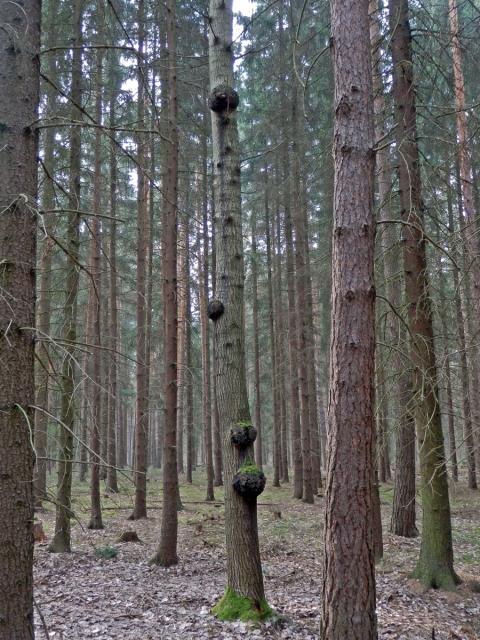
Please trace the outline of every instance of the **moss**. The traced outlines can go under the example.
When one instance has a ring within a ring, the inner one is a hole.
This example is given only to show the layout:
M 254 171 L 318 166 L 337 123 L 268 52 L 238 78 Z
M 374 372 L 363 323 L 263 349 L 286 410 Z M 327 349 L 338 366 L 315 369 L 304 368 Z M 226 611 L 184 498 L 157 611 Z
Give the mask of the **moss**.
M 106 559 L 106 560 L 115 558 L 118 554 L 118 550 L 112 546 L 107 544 L 107 545 L 103 547 L 96 547 L 94 553 L 97 558 Z
M 212 609 L 212 613 L 221 621 L 228 621 L 239 620 L 245 622 L 259 622 L 264 620 L 272 615 L 272 610 L 267 603 L 265 599 L 259 602 L 247 597 L 241 596 L 232 589 L 228 587 L 223 596 L 219 601 Z
M 257 476 L 263 473 L 261 469 L 252 461 L 251 460 L 247 460 L 238 468 L 238 473 L 243 473 L 245 474 Z

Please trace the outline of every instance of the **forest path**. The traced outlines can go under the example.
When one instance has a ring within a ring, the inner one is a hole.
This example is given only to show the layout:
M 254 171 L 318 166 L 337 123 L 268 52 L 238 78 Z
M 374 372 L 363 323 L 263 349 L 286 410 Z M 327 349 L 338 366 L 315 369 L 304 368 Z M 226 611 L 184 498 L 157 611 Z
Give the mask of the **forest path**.
M 35 555 L 35 599 L 47 626 L 50 640 L 114 639 L 128 640 L 189 639 L 292 638 L 300 640 L 318 638 L 322 556 L 321 549 L 323 510 L 323 498 L 318 498 L 312 507 L 291 499 L 291 486 L 276 489 L 267 486 L 259 508 L 261 545 L 266 592 L 269 603 L 283 618 L 257 628 L 241 623 L 219 623 L 208 611 L 222 593 L 225 583 L 225 553 L 223 537 L 223 505 L 203 503 L 203 484 L 181 486 L 186 508 L 180 513 L 179 566 L 168 569 L 148 565 L 158 542 L 161 515 L 158 480 L 152 480 L 149 485 L 152 508 L 147 520 L 132 522 L 127 520 L 132 502 L 125 494 L 103 499 L 105 512 L 103 532 L 84 529 L 87 523 L 88 487 L 77 485 L 74 490 L 77 521 L 73 527 L 73 554 L 50 555 L 45 544 L 37 544 Z M 433 628 L 436 640 L 480 640 L 480 593 L 474 593 L 467 582 L 480 574 L 480 528 L 475 517 L 480 505 L 480 496 L 457 488 L 452 493 L 456 568 L 468 581 L 454 593 L 430 591 L 425 593 L 416 581 L 409 580 L 408 573 L 414 566 L 420 539 L 406 540 L 388 534 L 392 485 L 383 485 L 382 490 L 382 509 L 384 521 L 385 557 L 377 569 L 377 606 L 380 639 L 431 640 Z M 142 543 L 118 543 L 117 538 L 122 531 L 136 529 Z M 54 526 L 54 513 L 50 511 L 39 515 L 49 540 Z M 119 553 L 111 560 L 96 557 L 94 550 L 113 545 Z M 37 613 L 37 639 L 45 638 L 45 630 Z M 223 499 L 222 490 L 215 489 L 219 503 Z

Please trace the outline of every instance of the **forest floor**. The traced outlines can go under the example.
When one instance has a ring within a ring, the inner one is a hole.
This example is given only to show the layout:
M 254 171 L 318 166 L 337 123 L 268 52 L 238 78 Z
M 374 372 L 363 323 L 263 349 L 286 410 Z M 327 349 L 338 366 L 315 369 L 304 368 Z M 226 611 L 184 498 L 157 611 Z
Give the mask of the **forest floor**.
M 323 497 L 316 498 L 315 505 L 307 505 L 292 499 L 290 485 L 275 489 L 268 485 L 260 500 L 259 513 L 260 538 L 267 599 L 278 614 L 277 618 L 261 626 L 252 626 L 242 623 L 220 623 L 210 613 L 210 609 L 222 594 L 225 586 L 225 564 L 223 490 L 216 488 L 217 503 L 204 503 L 205 486 L 195 479 L 193 486 L 182 483 L 181 492 L 184 508 L 179 514 L 179 565 L 166 570 L 149 564 L 159 541 L 162 497 L 158 478 L 149 481 L 149 516 L 147 520 L 132 522 L 127 519 L 133 504 L 131 484 L 121 494 L 103 498 L 105 530 L 89 531 L 86 527 L 89 515 L 88 485 L 74 486 L 73 552 L 69 554 L 50 554 L 46 548 L 55 528 L 53 506 L 39 516 L 48 540 L 35 546 L 35 567 L 36 639 L 62 640 L 109 639 L 133 640 L 202 639 L 318 639 L 322 566 Z M 385 551 L 383 560 L 377 567 L 377 607 L 380 639 L 480 640 L 480 584 L 474 580 L 480 580 L 480 495 L 454 486 L 451 492 L 456 570 L 465 582 L 454 592 L 425 591 L 418 582 L 409 578 L 419 552 L 419 539 L 403 539 L 387 533 L 394 487 L 383 484 L 381 491 Z M 135 529 L 141 543 L 117 543 L 120 532 Z M 94 552 L 107 546 L 114 546 L 119 553 L 112 559 L 102 559 Z

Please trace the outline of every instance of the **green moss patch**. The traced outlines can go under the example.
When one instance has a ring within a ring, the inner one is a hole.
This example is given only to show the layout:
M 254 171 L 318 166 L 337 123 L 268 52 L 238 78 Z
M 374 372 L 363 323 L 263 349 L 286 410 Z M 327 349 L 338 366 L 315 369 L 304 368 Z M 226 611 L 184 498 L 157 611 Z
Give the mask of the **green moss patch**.
M 233 589 L 227 588 L 224 595 L 212 609 L 212 614 L 222 621 L 230 621 L 239 620 L 245 622 L 258 622 L 263 621 L 272 615 L 272 610 L 268 605 L 265 599 L 259 602 L 247 597 L 238 595 Z

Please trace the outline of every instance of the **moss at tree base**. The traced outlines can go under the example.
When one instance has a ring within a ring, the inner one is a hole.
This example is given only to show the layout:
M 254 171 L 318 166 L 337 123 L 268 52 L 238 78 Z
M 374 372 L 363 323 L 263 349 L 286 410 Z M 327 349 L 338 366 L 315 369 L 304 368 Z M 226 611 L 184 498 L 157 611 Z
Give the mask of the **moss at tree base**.
M 211 611 L 220 621 L 228 621 L 239 620 L 245 622 L 251 621 L 256 622 L 264 621 L 272 615 L 273 611 L 269 606 L 265 599 L 259 602 L 247 597 L 238 595 L 233 589 L 227 588 L 224 595 L 212 609 Z
M 417 579 L 427 588 L 439 589 L 449 591 L 453 591 L 461 582 L 461 580 L 453 570 L 447 567 L 437 568 L 426 567 L 423 563 L 419 563 L 411 575 L 413 578 Z

